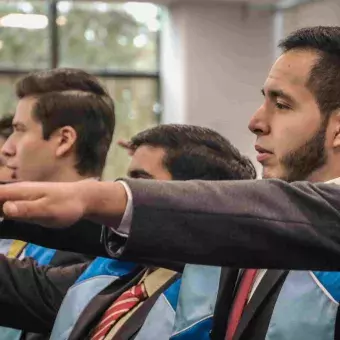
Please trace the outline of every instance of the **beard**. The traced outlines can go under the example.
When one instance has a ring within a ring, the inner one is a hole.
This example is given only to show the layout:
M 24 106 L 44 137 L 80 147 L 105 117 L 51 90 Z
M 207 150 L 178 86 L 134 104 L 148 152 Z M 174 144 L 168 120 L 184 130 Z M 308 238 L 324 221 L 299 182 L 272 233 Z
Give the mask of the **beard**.
M 306 180 L 312 173 L 319 169 L 327 163 L 327 155 L 325 149 L 326 130 L 328 123 L 328 119 L 325 119 L 322 123 L 318 131 L 306 142 L 301 146 L 294 150 L 290 152 L 282 158 L 280 162 L 285 170 L 285 174 L 283 175 L 281 179 L 289 182 Z

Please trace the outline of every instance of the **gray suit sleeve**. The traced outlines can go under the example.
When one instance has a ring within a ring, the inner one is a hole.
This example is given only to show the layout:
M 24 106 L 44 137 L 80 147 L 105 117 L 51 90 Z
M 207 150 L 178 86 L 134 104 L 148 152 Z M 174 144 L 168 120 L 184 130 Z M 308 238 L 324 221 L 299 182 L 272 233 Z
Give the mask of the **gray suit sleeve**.
M 334 184 L 313 184 L 305 182 L 288 183 L 277 180 L 203 182 L 204 181 L 172 182 L 139 180 L 126 180 L 133 195 L 133 211 L 131 229 L 128 239 L 123 246 L 117 247 L 114 241 L 108 239 L 107 246 L 110 255 L 159 265 L 163 263 L 192 263 L 236 267 L 291 269 L 301 269 L 340 270 L 340 187 Z

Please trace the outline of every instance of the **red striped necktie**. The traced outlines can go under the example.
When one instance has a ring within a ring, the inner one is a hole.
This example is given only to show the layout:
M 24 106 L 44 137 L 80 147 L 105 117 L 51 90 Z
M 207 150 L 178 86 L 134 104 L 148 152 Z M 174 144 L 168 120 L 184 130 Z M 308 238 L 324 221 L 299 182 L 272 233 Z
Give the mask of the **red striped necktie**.
M 92 333 L 91 340 L 103 340 L 117 321 L 125 315 L 140 303 L 148 297 L 144 284 L 140 283 L 122 294 L 106 311 Z

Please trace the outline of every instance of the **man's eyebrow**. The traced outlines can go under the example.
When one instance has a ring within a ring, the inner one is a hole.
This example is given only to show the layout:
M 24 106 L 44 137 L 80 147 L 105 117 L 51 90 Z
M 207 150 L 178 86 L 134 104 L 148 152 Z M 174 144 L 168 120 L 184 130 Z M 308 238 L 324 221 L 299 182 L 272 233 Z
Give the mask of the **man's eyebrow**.
M 151 179 L 155 178 L 152 175 L 144 170 L 140 169 L 136 169 L 128 172 L 128 176 L 132 178 L 138 178 L 142 177 Z
M 267 91 L 267 95 L 271 98 L 275 99 L 277 98 L 281 98 L 291 102 L 295 102 L 295 100 L 288 94 L 281 90 L 279 90 L 271 89 Z M 266 96 L 266 93 L 264 89 L 262 87 L 261 91 L 263 96 Z

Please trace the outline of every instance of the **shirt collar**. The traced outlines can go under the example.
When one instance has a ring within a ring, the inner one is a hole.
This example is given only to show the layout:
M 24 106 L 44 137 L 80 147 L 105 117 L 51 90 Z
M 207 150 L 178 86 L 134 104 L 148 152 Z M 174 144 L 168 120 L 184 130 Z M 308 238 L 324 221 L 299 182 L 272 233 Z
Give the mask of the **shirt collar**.
M 325 183 L 330 184 L 335 184 L 340 185 L 340 177 L 333 179 L 325 182 Z

